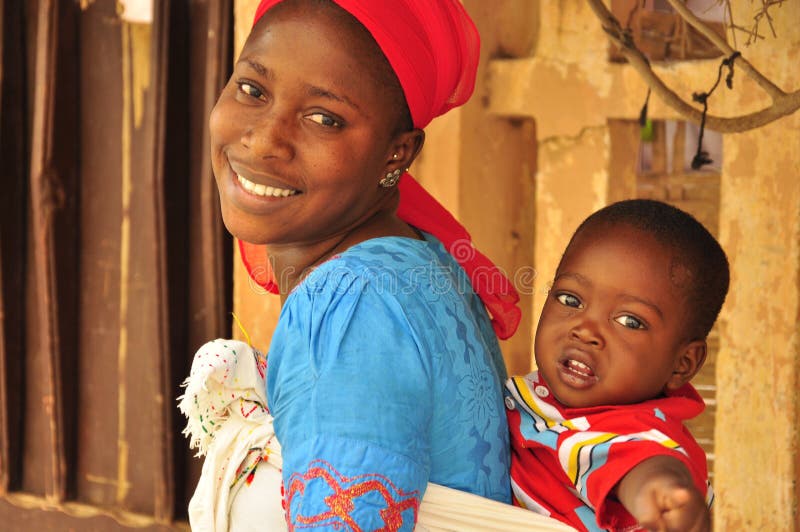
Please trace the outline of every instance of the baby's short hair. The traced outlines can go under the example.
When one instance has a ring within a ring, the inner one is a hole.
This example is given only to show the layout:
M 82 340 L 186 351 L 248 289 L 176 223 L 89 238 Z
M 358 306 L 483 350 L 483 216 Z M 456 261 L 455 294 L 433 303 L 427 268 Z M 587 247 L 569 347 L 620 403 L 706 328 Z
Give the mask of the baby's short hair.
M 662 244 L 672 249 L 679 264 L 688 270 L 688 281 L 684 288 L 689 315 L 686 320 L 687 331 L 694 340 L 706 338 L 720 311 L 729 287 L 729 265 L 725 253 L 717 241 L 702 224 L 689 214 L 675 207 L 659 201 L 642 199 L 632 199 L 611 204 L 590 215 L 578 228 L 572 238 L 586 228 L 605 224 L 624 224 L 652 235 Z

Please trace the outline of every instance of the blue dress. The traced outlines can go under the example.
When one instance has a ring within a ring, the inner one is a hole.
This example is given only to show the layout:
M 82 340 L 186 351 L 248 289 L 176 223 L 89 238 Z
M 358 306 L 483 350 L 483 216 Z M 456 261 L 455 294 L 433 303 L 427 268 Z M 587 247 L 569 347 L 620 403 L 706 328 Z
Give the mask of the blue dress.
M 286 299 L 269 351 L 267 377 L 268 402 L 283 455 L 284 503 L 290 528 L 319 528 L 343 530 L 413 530 L 417 509 L 428 481 L 510 503 L 509 446 L 502 392 L 506 371 L 496 338 L 484 308 L 462 268 L 433 236 L 425 235 L 425 240 L 386 236 L 362 242 L 317 267 Z

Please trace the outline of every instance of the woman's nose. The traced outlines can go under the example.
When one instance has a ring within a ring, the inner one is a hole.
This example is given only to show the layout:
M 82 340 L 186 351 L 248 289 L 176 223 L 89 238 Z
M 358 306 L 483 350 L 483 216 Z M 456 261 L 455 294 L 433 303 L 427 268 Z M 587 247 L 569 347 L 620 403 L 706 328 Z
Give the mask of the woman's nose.
M 578 322 L 574 324 L 570 331 L 570 337 L 582 343 L 591 345 L 595 347 L 602 348 L 604 345 L 604 338 L 598 322 L 589 318 L 584 316 Z
M 252 151 L 253 155 L 263 159 L 273 158 L 287 160 L 294 157 L 295 150 L 292 136 L 294 132 L 291 121 L 283 117 L 275 111 L 271 111 L 260 117 L 259 121 L 245 128 L 242 134 L 241 142 L 244 147 Z

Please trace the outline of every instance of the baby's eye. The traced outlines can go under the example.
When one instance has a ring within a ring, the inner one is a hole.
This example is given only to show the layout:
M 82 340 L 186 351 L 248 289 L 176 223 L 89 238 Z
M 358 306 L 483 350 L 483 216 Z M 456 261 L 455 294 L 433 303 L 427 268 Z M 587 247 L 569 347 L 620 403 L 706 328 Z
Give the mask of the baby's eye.
M 556 299 L 563 305 L 570 307 L 577 308 L 583 308 L 581 301 L 575 296 L 571 294 L 565 293 L 561 293 L 556 295 Z
M 251 84 L 247 82 L 241 82 L 238 84 L 241 92 L 253 98 L 260 98 L 263 94 L 260 89 Z
M 332 117 L 326 114 L 317 112 L 308 115 L 305 117 L 316 123 L 326 127 L 340 128 L 342 125 L 339 121 Z
M 625 327 L 632 329 L 644 329 L 646 328 L 643 322 L 636 318 L 632 316 L 628 315 L 623 315 L 614 319 L 616 321 Z

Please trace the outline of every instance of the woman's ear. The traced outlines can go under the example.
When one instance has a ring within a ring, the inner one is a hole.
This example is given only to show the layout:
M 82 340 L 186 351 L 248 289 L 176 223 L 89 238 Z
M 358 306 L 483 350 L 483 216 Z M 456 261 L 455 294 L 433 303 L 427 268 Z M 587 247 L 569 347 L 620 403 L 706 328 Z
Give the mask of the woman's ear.
M 667 381 L 666 390 L 674 390 L 679 388 L 692 379 L 701 368 L 706 358 L 707 352 L 707 344 L 705 339 L 701 340 L 694 340 L 683 346 L 682 350 L 677 360 L 672 374 Z
M 387 154 L 386 160 L 386 164 L 384 173 L 392 172 L 398 169 L 403 172 L 409 168 L 419 153 L 424 143 L 425 138 L 425 134 L 423 130 L 415 128 L 411 130 L 398 133 L 393 139 L 390 145 L 390 150 Z

